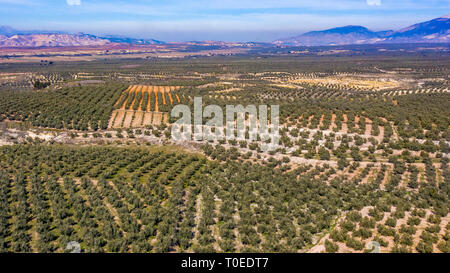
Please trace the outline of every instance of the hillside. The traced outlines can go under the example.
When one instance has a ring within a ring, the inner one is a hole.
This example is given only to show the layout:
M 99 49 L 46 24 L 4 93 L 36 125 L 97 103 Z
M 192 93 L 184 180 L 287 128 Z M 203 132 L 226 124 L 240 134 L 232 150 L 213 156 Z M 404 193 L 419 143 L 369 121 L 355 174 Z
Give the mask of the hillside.
M 386 42 L 402 43 L 421 42 L 448 42 L 450 39 L 450 14 L 433 20 L 413 25 L 409 27 L 400 30 L 394 33 L 386 39 Z
M 362 26 L 347 26 L 329 29 L 322 31 L 311 31 L 298 36 L 274 41 L 275 44 L 302 46 L 346 45 L 353 44 L 400 43 L 420 43 L 424 42 L 439 43 L 445 43 L 449 41 L 450 34 L 449 27 L 449 15 L 442 17 L 410 26 L 397 31 L 380 31 L 378 32 L 372 31 Z
M 10 37 L 4 36 L 0 36 L 0 47 L 50 47 L 73 46 L 98 46 L 112 43 L 109 40 L 98 38 L 94 36 L 83 34 L 77 34 L 73 35 L 69 34 L 31 34 L 27 35 L 14 35 Z
M 81 33 L 72 34 L 55 31 L 47 32 L 49 31 L 17 30 L 9 26 L 0 26 L 0 47 L 54 47 L 77 46 L 100 46 L 115 43 L 137 45 L 144 45 L 163 44 L 163 42 L 152 39 L 139 39 L 126 37 L 110 36 L 101 37 L 93 35 Z
M 343 27 L 334 28 L 323 31 L 314 31 L 310 32 L 294 37 L 282 40 L 276 41 L 275 43 L 306 46 L 329 45 L 339 45 L 354 44 L 371 42 L 375 42 L 389 35 L 393 31 L 388 31 L 374 32 L 364 27 L 360 26 L 345 26 Z

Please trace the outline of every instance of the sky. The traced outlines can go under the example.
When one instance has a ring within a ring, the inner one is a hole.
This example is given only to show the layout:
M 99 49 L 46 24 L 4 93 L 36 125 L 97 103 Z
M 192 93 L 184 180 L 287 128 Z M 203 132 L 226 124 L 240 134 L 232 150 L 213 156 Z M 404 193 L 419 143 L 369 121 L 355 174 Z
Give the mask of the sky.
M 74 33 L 81 32 L 98 35 L 113 35 L 140 38 L 151 38 L 163 41 L 185 41 L 202 40 L 247 41 L 264 42 L 298 35 L 308 31 L 318 30 L 347 25 L 361 25 L 375 31 L 392 29 L 397 30 L 410 25 L 442 16 L 450 13 L 450 0 L 282 0 L 0 0 L 0 25 L 7 25 L 17 29 L 28 30 L 63 31 Z

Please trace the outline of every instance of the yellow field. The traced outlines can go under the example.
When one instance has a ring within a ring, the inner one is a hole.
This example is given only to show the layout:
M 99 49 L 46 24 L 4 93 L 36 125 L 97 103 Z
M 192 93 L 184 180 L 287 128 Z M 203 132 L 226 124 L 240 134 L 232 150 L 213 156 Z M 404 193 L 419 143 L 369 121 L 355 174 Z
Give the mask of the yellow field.
M 114 110 L 110 118 L 109 124 L 109 128 L 135 128 L 144 127 L 148 125 L 159 125 L 164 122 L 166 123 L 168 119 L 168 113 L 160 112 L 161 105 L 172 105 L 175 103 L 181 103 L 178 94 L 172 94 L 170 93 L 181 88 L 181 86 L 157 86 L 135 85 L 131 85 L 122 93 L 115 105 L 116 110 Z M 131 103 L 126 104 L 131 97 L 132 99 Z M 136 104 L 138 105 L 137 109 L 132 107 Z M 147 97 L 143 96 L 146 92 Z M 144 101 L 145 97 L 148 100 Z M 150 111 L 151 108 L 154 111 Z
M 342 88 L 352 88 L 368 90 L 371 89 L 375 90 L 379 90 L 390 89 L 399 87 L 399 83 L 393 80 L 378 80 L 367 78 L 361 78 L 345 76 L 329 76 L 331 77 L 317 78 L 312 78 L 302 77 L 293 79 L 288 82 L 293 83 L 303 83 L 326 86 L 329 85 L 333 85 Z

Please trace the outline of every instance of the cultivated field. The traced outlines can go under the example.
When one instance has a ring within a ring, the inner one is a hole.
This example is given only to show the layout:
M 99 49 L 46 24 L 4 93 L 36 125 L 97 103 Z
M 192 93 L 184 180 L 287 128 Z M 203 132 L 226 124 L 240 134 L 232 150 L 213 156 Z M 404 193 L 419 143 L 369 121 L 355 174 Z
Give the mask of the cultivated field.
M 41 252 L 64 252 L 68 241 L 78 241 L 85 252 L 370 252 L 375 244 L 381 252 L 450 252 L 450 172 L 448 164 L 450 155 L 450 119 L 449 56 L 419 55 L 410 52 L 400 56 L 323 56 L 319 58 L 266 56 L 238 56 L 174 60 L 163 60 L 66 63 L 37 67 L 32 64 L 3 66 L 0 109 L 0 251 Z M 171 138 L 174 119 L 168 115 L 176 104 L 185 104 L 192 109 L 194 97 L 202 97 L 203 105 L 217 105 L 224 109 L 228 105 L 280 105 L 280 144 L 272 151 L 262 151 L 262 139 L 180 141 Z
M 180 101 L 179 97 L 173 92 L 181 88 L 180 86 L 156 86 L 132 85 L 122 93 L 115 105 L 114 104 L 115 109 L 112 114 L 109 124 L 109 128 L 141 128 L 150 125 L 160 125 L 163 123 L 167 123 L 169 114 L 167 111 L 168 107 Z

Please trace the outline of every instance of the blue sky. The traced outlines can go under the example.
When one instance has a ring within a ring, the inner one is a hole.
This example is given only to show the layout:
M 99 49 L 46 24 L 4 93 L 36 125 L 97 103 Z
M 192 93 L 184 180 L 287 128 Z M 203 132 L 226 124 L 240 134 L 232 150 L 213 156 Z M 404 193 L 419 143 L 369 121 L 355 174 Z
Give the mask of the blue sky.
M 373 30 L 398 29 L 415 23 L 432 19 L 450 13 L 450 0 L 276 0 L 108 0 L 0 0 L 0 25 L 8 25 L 18 29 L 37 30 L 55 30 L 73 32 L 82 32 L 100 35 L 118 35 L 142 38 L 151 38 L 168 41 L 211 40 L 238 41 L 268 41 L 300 34 L 309 31 L 347 25 L 363 25 Z

